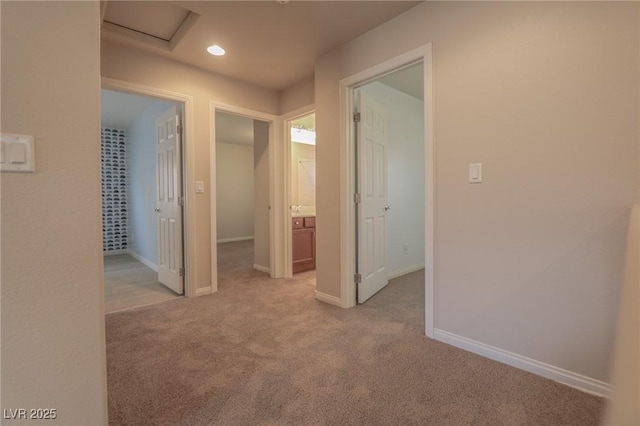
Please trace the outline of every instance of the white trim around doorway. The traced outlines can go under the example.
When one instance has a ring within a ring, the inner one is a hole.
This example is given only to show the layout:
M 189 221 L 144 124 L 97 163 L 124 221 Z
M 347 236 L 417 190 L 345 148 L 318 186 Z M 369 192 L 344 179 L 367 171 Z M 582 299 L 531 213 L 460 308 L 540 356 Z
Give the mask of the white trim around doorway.
M 345 309 L 356 305 L 356 289 L 354 281 L 355 267 L 355 251 L 356 247 L 355 232 L 356 223 L 353 195 L 356 191 L 355 184 L 355 154 L 354 128 L 352 117 L 354 104 L 353 93 L 354 89 L 385 75 L 419 62 L 424 63 L 424 102 L 425 192 L 425 334 L 429 337 L 434 338 L 435 252 L 435 145 L 433 127 L 433 81 L 432 48 L 430 43 L 342 79 L 339 84 L 340 100 L 340 166 L 341 192 L 340 222 L 342 231 L 340 245 L 344 260 L 341 264 L 341 286 L 340 303 Z
M 156 98 L 182 103 L 184 107 L 184 118 L 185 136 L 183 148 L 185 153 L 183 162 L 184 166 L 183 176 L 184 198 L 184 224 L 183 228 L 184 244 L 184 261 L 185 273 L 184 291 L 185 297 L 194 297 L 210 293 L 211 287 L 197 288 L 196 278 L 196 263 L 194 258 L 196 251 L 196 224 L 195 198 L 191 195 L 195 193 L 195 153 L 194 118 L 194 101 L 192 96 L 106 77 L 101 77 L 101 89 L 120 91 L 133 94 L 150 96 Z
M 210 178 L 211 198 L 210 202 L 211 220 L 211 292 L 217 292 L 217 245 L 216 196 L 216 136 L 215 117 L 216 111 L 238 115 L 269 123 L 269 140 L 268 144 L 269 162 L 269 231 L 270 263 L 268 268 L 258 265 L 257 270 L 268 272 L 272 278 L 279 278 L 284 276 L 283 248 L 284 246 L 283 231 L 282 191 L 278 189 L 283 187 L 283 173 L 279 158 L 282 158 L 283 143 L 278 143 L 282 138 L 280 122 L 278 116 L 245 108 L 214 101 L 210 101 Z

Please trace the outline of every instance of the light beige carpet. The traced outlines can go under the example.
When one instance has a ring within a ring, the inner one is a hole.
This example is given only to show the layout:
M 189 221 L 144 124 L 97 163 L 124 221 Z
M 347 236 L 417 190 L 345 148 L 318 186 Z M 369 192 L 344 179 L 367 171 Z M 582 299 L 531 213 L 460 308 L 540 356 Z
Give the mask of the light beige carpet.
M 106 315 L 109 411 L 110 425 L 160 424 L 167 425 L 385 425 L 407 424 L 426 425 L 597 425 L 604 405 L 603 400 L 542 378 L 426 338 L 423 334 L 423 272 L 418 272 L 393 280 L 390 285 L 364 305 L 347 310 L 321 303 L 314 298 L 314 272 L 301 274 L 293 280 L 271 280 L 265 274 L 247 269 L 235 269 L 232 275 L 223 275 L 219 292 L 205 297 L 178 300 L 125 312 Z

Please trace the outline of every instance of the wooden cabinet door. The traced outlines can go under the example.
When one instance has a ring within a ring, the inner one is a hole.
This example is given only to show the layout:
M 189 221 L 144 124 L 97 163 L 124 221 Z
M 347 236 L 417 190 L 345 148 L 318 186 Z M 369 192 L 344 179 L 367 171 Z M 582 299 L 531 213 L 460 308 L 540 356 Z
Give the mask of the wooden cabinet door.
M 304 228 L 302 229 L 295 229 L 292 233 L 292 243 L 293 273 L 314 269 L 315 269 L 315 228 Z

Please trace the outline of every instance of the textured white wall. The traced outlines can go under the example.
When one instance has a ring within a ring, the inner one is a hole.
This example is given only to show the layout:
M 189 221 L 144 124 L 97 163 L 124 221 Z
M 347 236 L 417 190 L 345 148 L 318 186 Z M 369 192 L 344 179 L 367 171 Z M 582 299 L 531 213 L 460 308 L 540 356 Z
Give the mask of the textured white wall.
M 317 161 L 318 182 L 317 195 L 317 291 L 340 297 L 340 266 L 346 254 L 340 252 L 340 177 L 337 171 L 340 149 L 338 81 L 419 46 L 432 42 L 434 86 L 433 101 L 436 174 L 436 249 L 435 328 L 597 379 L 607 381 L 617 308 L 629 210 L 638 193 L 639 88 L 640 80 L 638 17 L 640 4 L 619 2 L 426 2 L 318 59 L 316 67 Z M 483 162 L 484 182 L 479 185 L 467 184 L 468 163 Z
M 127 132 L 128 176 L 129 235 L 130 242 L 129 249 L 153 263 L 157 265 L 157 217 L 154 210 L 157 198 L 155 136 L 155 120 L 175 104 L 171 102 L 158 100 L 143 111 L 131 125 Z
M 254 146 L 222 143 L 216 143 L 216 172 L 217 192 L 216 196 L 217 224 L 217 238 L 219 242 L 225 240 L 250 237 L 254 236 Z
M 57 419 L 42 421 L 50 425 L 107 425 L 107 409 L 100 200 L 100 129 L 99 2 L 3 2 L 1 15 L 2 61 L 1 85 L 2 132 L 34 135 L 37 172 L 30 174 L 2 174 L 1 283 L 2 362 L 1 373 L 2 408 L 57 408 Z
M 387 258 L 389 275 L 393 275 L 401 271 L 423 266 L 425 262 L 425 234 L 424 217 L 425 213 L 424 154 L 424 102 L 381 83 L 374 82 L 364 86 L 362 90 L 368 94 L 387 111 L 388 144 L 387 148 L 388 202 L 391 208 L 387 215 L 388 219 L 388 231 Z M 404 253 L 405 244 L 408 252 Z

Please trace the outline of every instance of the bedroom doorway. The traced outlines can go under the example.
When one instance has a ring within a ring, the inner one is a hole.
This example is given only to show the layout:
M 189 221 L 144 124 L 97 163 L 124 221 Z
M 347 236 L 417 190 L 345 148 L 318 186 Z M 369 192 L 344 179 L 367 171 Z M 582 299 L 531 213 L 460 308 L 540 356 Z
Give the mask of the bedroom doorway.
M 269 133 L 269 123 L 249 117 L 217 110 L 215 116 L 216 161 L 215 165 L 216 181 L 216 234 L 218 287 L 240 280 L 242 276 L 252 276 L 256 271 L 270 275 L 269 212 L 269 159 L 268 155 Z
M 276 116 L 229 105 L 218 104 L 211 102 L 212 131 L 210 144 L 211 160 L 215 166 L 211 175 L 212 200 L 211 239 L 211 255 L 212 293 L 245 275 L 266 274 L 270 277 L 274 276 L 274 259 L 275 253 L 273 199 L 274 124 Z
M 358 197 L 356 207 L 357 229 L 356 272 L 360 279 L 356 289 L 358 303 L 364 303 L 387 285 L 390 280 L 424 270 L 425 244 L 425 194 L 423 65 L 421 62 L 387 74 L 356 88 L 354 92 L 354 108 L 357 118 L 355 122 L 356 144 L 356 185 Z M 416 294 L 420 293 L 414 284 L 410 289 Z
M 418 165 L 411 167 L 412 171 L 421 171 L 423 186 L 422 217 L 415 216 L 421 223 L 420 232 L 414 232 L 422 239 L 424 246 L 423 262 L 398 268 L 398 274 L 422 266 L 424 271 L 419 281 L 419 289 L 424 291 L 422 298 L 424 331 L 427 336 L 433 337 L 434 329 L 433 319 L 434 255 L 434 149 L 432 131 L 432 62 L 431 45 L 429 44 L 376 65 L 340 81 L 340 92 L 343 105 L 342 125 L 345 131 L 341 155 L 343 160 L 341 171 L 345 177 L 345 190 L 342 195 L 341 212 L 341 225 L 345 230 L 345 237 L 341 242 L 341 247 L 347 258 L 345 267 L 342 272 L 341 305 L 347 308 L 363 302 L 387 285 L 389 277 L 395 272 L 390 270 L 388 251 L 390 245 L 389 228 L 392 219 L 389 215 L 399 210 L 391 203 L 390 194 L 401 193 L 392 189 L 387 193 L 390 182 L 387 178 L 389 164 L 389 154 L 383 142 L 378 143 L 379 136 L 370 133 L 385 133 L 389 136 L 388 117 L 393 111 L 376 115 L 377 105 L 369 110 L 367 106 L 376 103 L 361 99 L 371 96 L 369 84 L 383 85 L 406 94 L 409 89 L 405 84 L 410 80 L 401 73 L 416 71 L 422 90 L 422 171 Z M 405 206 L 399 209 L 400 216 L 419 207 L 420 197 L 414 195 L 406 199 L 414 203 L 413 209 Z M 408 241 L 401 240 L 399 247 L 400 257 L 412 252 Z M 381 100 L 383 105 L 387 96 L 383 96 Z M 367 279 L 375 277 L 368 284 Z
M 105 312 L 109 313 L 171 300 L 184 295 L 183 220 L 183 165 L 182 156 L 183 104 L 153 97 L 102 89 L 101 137 L 103 246 L 105 271 Z

